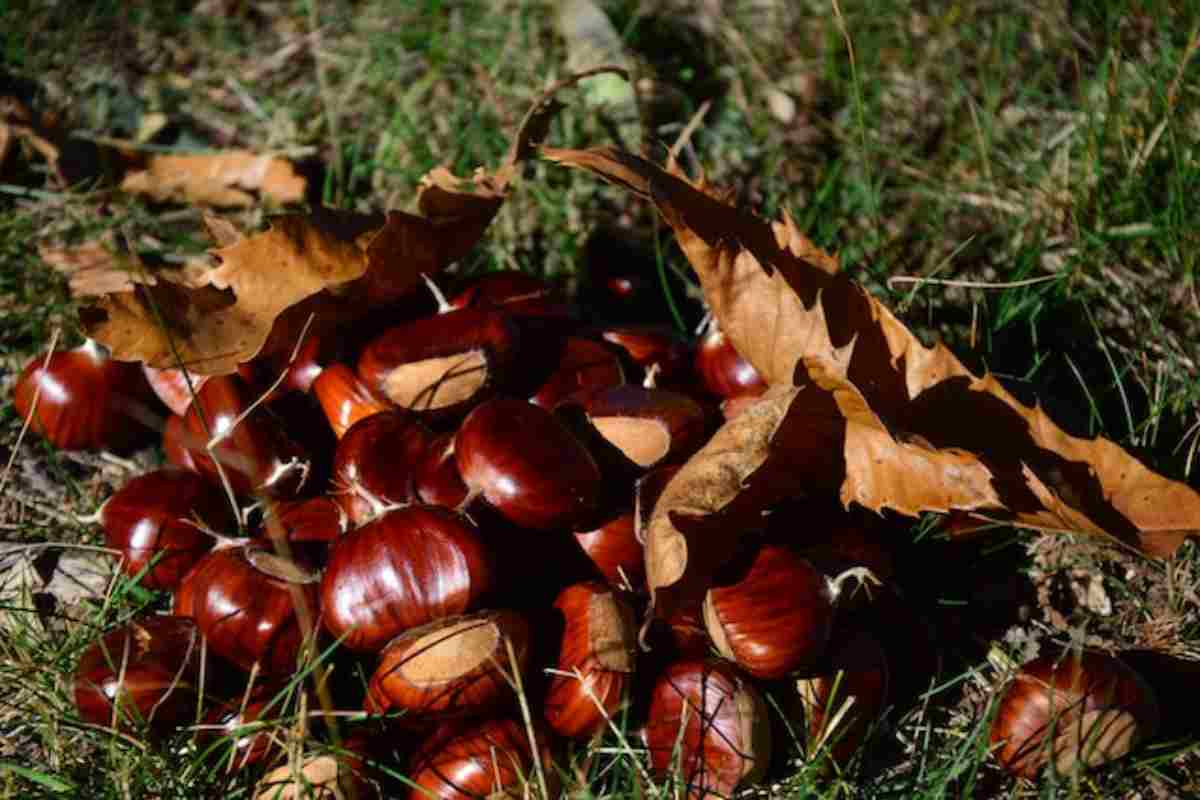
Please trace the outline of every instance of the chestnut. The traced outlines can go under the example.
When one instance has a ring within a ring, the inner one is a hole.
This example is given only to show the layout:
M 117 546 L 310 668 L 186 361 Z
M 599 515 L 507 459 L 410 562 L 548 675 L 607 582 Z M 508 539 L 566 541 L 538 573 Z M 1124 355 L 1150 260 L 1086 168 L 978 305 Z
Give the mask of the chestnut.
M 446 312 L 430 318 L 416 320 L 391 328 L 363 349 L 357 365 L 358 374 L 367 385 L 379 391 L 396 405 L 436 418 L 459 417 L 495 391 L 512 365 L 517 351 L 518 332 L 516 326 L 506 314 L 485 309 L 465 308 Z
M 580 406 L 591 424 L 603 438 L 618 449 L 637 467 L 647 469 L 669 462 L 684 460 L 702 446 L 708 432 L 708 418 L 703 407 L 687 395 L 660 389 L 651 389 L 630 384 L 622 384 L 576 395 L 563 402 Z
M 301 500 L 279 500 L 267 503 L 260 534 L 269 539 L 281 538 L 292 544 L 315 544 L 330 545 L 339 539 L 349 528 L 349 518 L 340 504 L 328 496 L 320 496 Z
M 143 363 L 142 368 L 148 383 L 152 390 L 174 415 L 184 415 L 194 396 L 209 376 L 192 373 L 182 368 L 171 368 L 157 369 Z
M 187 431 L 185 420 L 183 416 L 172 414 L 167 417 L 162 433 L 162 444 L 165 458 L 168 464 L 178 468 L 193 472 L 200 472 L 192 455 L 193 449 L 202 449 L 205 441 L 197 437 L 192 437 Z
M 637 633 L 632 609 L 611 590 L 596 581 L 570 585 L 560 593 L 553 606 L 565 620 L 560 650 L 545 696 L 544 717 L 550 729 L 566 738 L 587 739 L 604 730 L 624 699 L 633 672 Z
M 237 524 L 227 499 L 221 492 L 195 473 L 177 469 L 163 469 L 150 472 L 130 480 L 103 504 L 97 516 L 104 529 L 107 546 L 122 553 L 121 567 L 126 574 L 133 576 L 142 575 L 141 583 L 149 588 L 167 590 L 174 589 L 185 574 L 214 544 L 214 536 L 196 526 L 201 524 L 216 532 Z
M 412 481 L 412 493 L 415 499 L 421 502 L 457 509 L 467 498 L 469 491 L 459 472 L 454 451 L 454 433 L 436 435 L 414 467 Z
M 652 368 L 657 370 L 656 385 L 666 388 L 690 385 L 693 379 L 693 354 L 690 346 L 669 327 L 645 325 L 610 326 L 601 330 L 600 337 L 605 341 L 620 348 L 634 365 L 644 373 Z
M 392 404 L 376 391 L 360 381 L 355 373 L 348 366 L 339 363 L 326 366 L 311 384 L 312 393 L 316 396 L 335 436 L 340 439 L 354 423 L 364 418 L 393 408 Z
M 324 627 L 353 651 L 376 652 L 403 631 L 443 618 L 474 610 L 493 584 L 493 570 L 490 557 L 474 525 L 461 516 L 443 507 L 414 505 L 393 510 L 341 537 L 332 548 L 321 584 Z
M 618 515 L 593 530 L 574 533 L 575 539 L 609 585 L 619 589 L 636 592 L 644 592 L 646 588 L 645 561 L 643 546 L 636 537 L 634 512 L 630 510 Z
M 355 800 L 377 800 L 382 797 L 376 782 L 378 774 L 368 763 L 372 744 L 363 737 L 355 736 L 343 741 L 341 747 L 333 751 L 303 754 L 299 764 L 289 763 L 273 769 L 264 775 L 255 786 L 254 800 L 344 800 L 348 798 Z
M 365 524 L 387 506 L 410 501 L 412 494 L 412 472 L 427 449 L 433 435 L 412 413 L 402 409 L 392 409 L 359 420 L 347 430 L 337 445 L 333 469 L 334 496 L 345 510 L 354 524 Z
M 501 709 L 516 699 L 515 683 L 527 668 L 530 645 L 530 628 L 524 617 L 513 611 L 501 610 L 441 619 L 400 634 L 381 653 L 378 665 L 369 683 L 364 709 L 373 714 L 382 714 L 392 710 L 403 711 L 406 722 L 479 716 Z
M 222 762 L 232 769 L 239 769 L 257 764 L 281 751 L 282 742 L 273 729 L 272 718 L 278 717 L 282 703 L 277 697 L 282 687 L 270 686 L 255 691 L 252 696 L 234 699 L 216 706 L 204 717 L 200 740 L 209 744 L 211 750 L 220 754 Z
M 764 775 L 770 759 L 771 739 L 767 708 L 759 692 L 727 662 L 719 660 L 687 660 L 668 665 L 653 687 L 644 735 L 654 772 L 667 776 L 677 764 L 689 798 L 730 797 L 738 784 L 754 782 Z M 678 761 L 674 758 L 678 744 Z
M 812 759 L 827 751 L 836 763 L 845 764 L 859 750 L 865 738 L 886 707 L 889 685 L 889 667 L 884 649 L 874 636 L 864 631 L 848 630 L 835 635 L 818 664 L 796 681 L 796 689 L 803 708 L 808 758 Z
M 834 597 L 826 578 L 810 562 L 779 546 L 763 545 L 729 569 L 706 594 L 703 607 L 705 625 L 719 652 L 757 678 L 775 679 L 816 661 L 823 653 L 832 629 L 834 616 Z
M 157 414 L 152 393 L 140 368 L 136 364 L 112 360 L 105 348 L 90 339 L 73 349 L 35 356 L 26 366 L 18 378 L 13 391 L 13 402 L 18 415 L 30 421 L 31 428 L 58 448 L 65 450 L 126 450 L 146 436 Z
M 754 367 L 734 349 L 732 344 L 713 320 L 703 335 L 695 351 L 695 369 L 707 389 L 713 394 L 722 398 L 731 398 L 749 395 L 758 397 L 767 390 L 766 382 Z
M 219 548 L 209 553 L 185 576 L 176 593 L 174 612 L 193 619 L 204 634 L 212 651 L 247 671 L 256 664 L 266 674 L 291 674 L 294 670 L 311 621 L 316 619 L 318 605 L 317 576 L 295 562 L 275 554 L 261 545 L 252 543 Z M 309 622 L 301 623 L 303 614 Z
M 462 423 L 455 439 L 455 453 L 461 476 L 473 494 L 479 494 L 504 517 L 518 525 L 538 530 L 572 527 L 584 523 L 597 512 L 600 495 L 600 471 L 591 455 L 551 412 L 520 400 L 498 398 L 481 405 L 471 412 Z
M 545 409 L 553 409 L 573 394 L 593 392 L 600 389 L 625 383 L 625 375 L 618 356 L 606 343 L 575 336 L 569 336 L 562 342 L 553 371 L 533 392 L 529 398 L 530 402 Z
M 449 302 L 450 308 L 480 308 L 501 310 L 513 316 L 566 316 L 569 312 L 567 308 L 557 297 L 553 288 L 540 278 L 515 270 L 503 270 L 470 277 Z
M 469 800 L 541 795 L 530 788 L 538 785 L 538 773 L 544 777 L 549 798 L 555 796 L 558 787 L 557 774 L 551 762 L 549 750 L 541 734 L 535 730 L 533 745 L 523 723 L 510 718 L 442 723 L 417 751 L 408 770 L 412 786 L 408 800 Z
M 1149 685 L 1132 669 L 1114 656 L 1091 650 L 1047 653 L 1024 665 L 1002 693 L 991 730 L 991 740 L 999 763 L 1013 775 L 1034 779 L 1048 763 L 1059 774 L 1069 774 L 1080 768 L 1094 767 L 1122 757 L 1155 732 L 1160 718 L 1158 703 Z
M 129 731 L 145 722 L 155 734 L 167 734 L 176 727 L 195 719 L 203 651 L 200 631 L 192 620 L 176 616 L 143 616 L 109 633 L 85 651 L 74 673 L 74 699 L 81 717 L 92 724 Z
M 275 496 L 285 497 L 295 494 L 307 480 L 310 462 L 302 449 L 285 433 L 282 423 L 263 406 L 257 407 L 242 419 L 254 400 L 250 387 L 239 376 L 214 376 L 202 386 L 184 418 L 183 445 L 188 451 L 198 471 L 212 482 L 222 486 L 222 471 L 236 495 L 247 495 L 259 491 Z M 218 436 L 220 440 L 210 453 L 206 443 Z M 216 461 L 220 462 L 222 469 L 218 470 Z

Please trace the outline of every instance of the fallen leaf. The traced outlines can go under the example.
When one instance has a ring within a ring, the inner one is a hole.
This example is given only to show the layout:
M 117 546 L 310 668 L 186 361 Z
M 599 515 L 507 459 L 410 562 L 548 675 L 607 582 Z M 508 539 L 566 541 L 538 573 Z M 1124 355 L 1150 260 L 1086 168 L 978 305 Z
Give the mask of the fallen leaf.
M 843 375 L 859 389 L 871 409 L 892 429 L 918 436 L 937 448 L 959 448 L 976 454 L 991 467 L 1007 518 L 1021 525 L 1107 536 L 1158 556 L 1172 553 L 1183 539 L 1200 531 L 1200 495 L 1187 486 L 1154 473 L 1113 442 L 1101 438 L 1083 439 L 1067 435 L 1039 408 L 1021 404 L 992 376 L 974 377 L 944 345 L 924 346 L 884 305 L 837 269 L 837 260 L 820 250 L 798 231 L 790 217 L 771 223 L 731 206 L 716 189 L 630 155 L 607 150 L 549 151 L 546 156 L 565 165 L 584 167 L 651 199 L 668 223 L 700 279 L 706 299 L 721 326 L 737 348 L 772 384 L 800 384 L 816 369 Z M 855 347 L 845 364 L 832 364 L 833 353 L 853 341 Z
M 157 202 L 173 202 L 190 203 L 221 208 L 242 208 L 257 204 L 259 196 L 277 205 L 300 203 L 305 198 L 307 179 L 298 173 L 291 162 L 283 158 L 241 150 L 202 154 L 150 154 L 130 153 L 133 163 L 123 177 L 119 188 L 129 193 L 147 196 Z
M 736 554 L 744 536 L 758 532 L 765 524 L 763 511 L 783 501 L 810 493 L 839 492 L 843 504 L 856 503 L 875 511 L 890 509 L 909 514 L 930 511 L 1000 509 L 990 470 L 972 454 L 956 450 L 939 450 L 917 441 L 900 441 L 889 432 L 852 384 L 831 374 L 805 387 L 778 385 L 723 426 L 699 452 L 689 460 L 664 489 L 644 532 L 648 581 L 656 614 L 664 618 L 700 602 L 715 572 Z
M 243 237 L 230 225 L 208 218 L 205 225 L 220 246 L 211 252 L 219 263 L 185 285 L 162 279 L 103 296 L 79 313 L 87 334 L 106 345 L 117 359 L 143 362 L 154 368 L 183 367 L 200 374 L 229 374 L 241 363 L 290 348 L 311 315 L 317 333 L 351 322 L 373 308 L 394 301 L 419 284 L 422 274 L 434 274 L 467 253 L 476 243 L 501 206 L 523 162 L 535 151 L 559 106 L 553 93 L 605 68 L 575 75 L 554 85 L 533 106 L 520 125 L 505 160 L 493 175 L 480 171 L 472 179 L 460 180 L 441 167 L 424 178 L 417 198 L 421 216 L 395 211 L 381 216 L 322 210 L 312 214 L 277 217 L 266 232 Z

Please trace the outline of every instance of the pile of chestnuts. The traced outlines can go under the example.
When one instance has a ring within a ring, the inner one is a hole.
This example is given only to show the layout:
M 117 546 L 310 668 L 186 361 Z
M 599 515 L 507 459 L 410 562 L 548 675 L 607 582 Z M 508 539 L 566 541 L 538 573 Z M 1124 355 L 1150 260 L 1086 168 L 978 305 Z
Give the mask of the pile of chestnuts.
M 765 390 L 762 380 L 713 325 L 693 344 L 662 327 L 585 323 L 544 281 L 502 271 L 470 280 L 447 301 L 437 291 L 341 334 L 308 336 L 290 352 L 245 365 L 235 374 L 213 377 L 115 362 L 95 343 L 33 359 L 16 384 L 15 404 L 34 429 L 62 449 L 121 449 L 159 430 L 167 466 L 130 480 L 96 514 L 124 572 L 143 586 L 173 595 L 170 614 L 144 616 L 106 634 L 84 653 L 75 675 L 75 701 L 83 720 L 127 733 L 162 739 L 187 728 L 230 768 L 259 770 L 257 797 L 304 796 L 298 787 L 340 783 L 358 796 L 489 797 L 530 785 L 555 796 L 561 775 L 554 757 L 571 743 L 607 736 L 648 754 L 651 775 L 678 776 L 690 797 L 724 796 L 765 776 L 781 736 L 763 691 L 782 692 L 789 730 L 803 733 L 810 757 L 851 758 L 904 682 L 914 658 L 932 658 L 931 635 L 888 588 L 895 569 L 889 542 L 874 522 L 835 507 L 813 515 L 813 499 L 774 510 L 693 610 L 649 622 L 643 548 L 637 536 L 663 486 L 719 425 Z M 1131 671 L 1093 655 L 1035 665 L 1003 698 L 997 718 L 998 759 L 1013 772 L 1032 777 L 1046 762 L 1066 770 L 1076 757 L 1090 764 L 1121 754 L 1154 727 L 1154 699 Z M 301 727 L 312 754 L 300 762 L 284 748 L 282 687 L 300 684 L 298 705 L 315 721 Z M 408 780 L 390 787 L 380 763 Z

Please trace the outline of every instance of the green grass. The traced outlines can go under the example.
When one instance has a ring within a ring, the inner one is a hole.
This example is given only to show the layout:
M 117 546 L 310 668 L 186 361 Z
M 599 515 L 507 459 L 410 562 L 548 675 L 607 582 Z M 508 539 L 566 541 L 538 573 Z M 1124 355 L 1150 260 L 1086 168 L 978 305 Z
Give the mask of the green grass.
M 1023 397 L 1036 397 L 1073 433 L 1112 437 L 1165 474 L 1196 484 L 1198 429 L 1200 193 L 1200 9 L 1186 2 L 1098 2 L 1067 4 L 904 3 L 729 3 L 713 18 L 678 3 L 603 3 L 639 78 L 653 83 L 652 125 L 630 144 L 659 159 L 703 101 L 714 101 L 684 162 L 737 189 L 738 202 L 772 216 L 784 210 L 927 339 L 943 338 L 974 368 L 993 370 Z M 191 3 L 25 3 L 0 0 L 0 66 L 31 85 L 37 102 L 66 112 L 79 136 L 131 138 L 152 111 L 166 114 L 171 124 L 152 143 L 175 148 L 240 146 L 280 151 L 325 167 L 318 194 L 328 204 L 360 210 L 410 207 L 420 177 L 439 163 L 462 175 L 502 159 L 511 130 L 543 87 L 566 72 L 566 51 L 541 2 L 467 3 L 317 0 L 229 5 L 230 15 L 196 14 Z M 27 607 L 0 647 L 0 797 L 248 797 L 252 779 L 206 769 L 186 733 L 162 748 L 144 748 L 80 725 L 69 692 L 73 665 L 94 634 L 165 600 L 122 581 L 104 601 L 76 610 L 82 619 L 46 630 Z M 788 797 L 1118 797 L 1150 786 L 1165 797 L 1200 793 L 1195 729 L 1108 768 L 1035 787 L 1006 779 L 988 756 L 987 728 L 996 678 L 980 642 L 954 640 L 928 694 L 893 710 L 862 755 L 841 772 L 821 763 L 776 768 L 769 781 Z M 74 343 L 73 307 L 63 281 L 38 260 L 36 244 L 47 240 L 88 241 L 108 230 L 155 254 L 179 255 L 204 249 L 196 210 L 149 206 L 104 186 L 62 191 L 37 159 L 23 159 L 0 177 L 0 375 L 11 375 L 59 329 Z M 1194 548 L 1168 566 L 1079 546 L 1060 553 L 1044 537 L 1001 531 L 967 561 L 983 581 L 1026 570 L 1038 587 L 1076 567 L 1100 574 L 1116 609 L 1106 618 L 1078 607 L 1057 619 L 1038 603 L 1020 626 L 1033 637 L 1200 654 Z M 585 289 L 589 237 L 621 219 L 652 270 L 686 275 L 686 264 L 646 207 L 585 176 L 534 162 L 477 250 L 456 269 L 464 273 L 516 266 Z M 575 748 L 562 765 L 567 786 L 585 797 L 645 797 L 632 756 L 610 735 L 596 748 Z M 30 437 L 18 453 L 65 490 L 40 504 L 86 514 L 120 476 L 55 453 Z M 7 498 L 0 508 L 5 540 L 98 543 L 95 528 L 62 525 Z M 607 112 L 571 92 L 551 135 L 559 147 L 609 142 Z M 672 282 L 653 315 L 665 323 L 693 326 L 700 312 L 687 286 Z M 914 540 L 908 560 L 940 559 L 955 548 L 918 528 L 897 534 Z M 931 604 L 969 602 L 976 587 L 947 581 L 926 591 Z M 3 378 L 0 417 L 6 459 L 20 426 Z M 788 121 L 773 115 L 768 100 L 785 90 L 795 111 Z M 268 215 L 259 208 L 232 215 L 246 230 L 262 226 Z

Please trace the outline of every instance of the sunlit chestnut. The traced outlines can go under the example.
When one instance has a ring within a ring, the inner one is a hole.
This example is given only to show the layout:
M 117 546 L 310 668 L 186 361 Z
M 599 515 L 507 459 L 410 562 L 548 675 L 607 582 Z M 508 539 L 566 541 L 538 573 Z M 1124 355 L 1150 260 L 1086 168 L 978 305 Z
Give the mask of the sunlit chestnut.
M 172 616 L 143 616 L 104 636 L 85 651 L 74 673 L 74 698 L 81 717 L 91 724 L 131 731 L 145 723 L 153 733 L 164 734 L 196 719 L 203 649 L 200 631 L 191 620 Z
M 598 527 L 588 531 L 574 533 L 577 542 L 610 586 L 628 591 L 641 592 L 646 589 L 644 546 L 636 539 L 634 512 L 630 510 L 619 514 Z
M 515 685 L 527 668 L 530 644 L 530 629 L 525 619 L 516 612 L 501 610 L 441 619 L 400 634 L 380 654 L 379 663 L 369 683 L 365 707 L 373 715 L 402 710 L 406 722 L 482 716 L 502 709 L 516 701 Z
M 454 450 L 454 433 L 439 435 L 433 439 L 414 467 L 412 479 L 412 495 L 419 501 L 451 508 L 458 508 L 467 498 L 469 491 L 459 472 Z
M 413 472 L 432 440 L 432 434 L 412 413 L 401 409 L 393 409 L 361 419 L 348 429 L 337 445 L 333 470 L 333 493 L 354 524 L 363 524 L 378 514 L 383 507 L 406 502 L 411 499 Z
M 486 309 L 466 308 L 447 311 L 432 317 L 404 323 L 389 330 L 364 348 L 357 365 L 358 374 L 367 385 L 379 391 L 397 406 L 435 417 L 458 417 L 496 391 L 517 355 L 517 328 L 507 314 Z
M 184 575 L 215 543 L 214 536 L 198 527 L 202 525 L 213 531 L 226 531 L 236 523 L 226 495 L 195 473 L 177 469 L 164 469 L 150 472 L 131 479 L 104 503 L 97 517 L 105 532 L 106 545 L 121 553 L 121 569 L 130 576 L 141 575 L 141 583 L 149 588 L 170 590 L 175 588 Z
M 570 335 L 558 345 L 553 371 L 534 391 L 529 398 L 532 403 L 546 409 L 553 409 L 573 394 L 593 392 L 606 387 L 625 383 L 625 376 L 619 358 L 610 345 L 599 341 Z
M 394 408 L 393 404 L 375 390 L 363 383 L 349 367 L 341 363 L 328 365 L 311 384 L 311 390 L 320 404 L 335 436 L 340 439 L 354 423 L 366 417 Z
M 703 610 L 706 627 L 718 651 L 755 677 L 773 680 L 814 662 L 822 655 L 831 632 L 834 616 L 834 599 L 826 578 L 810 562 L 779 546 L 763 545 L 747 558 L 727 569 L 705 596 Z
M 78 347 L 35 356 L 27 365 L 18 378 L 13 391 L 13 403 L 18 414 L 24 419 L 29 419 L 31 428 L 59 448 L 65 450 L 124 450 L 142 440 L 160 415 L 155 409 L 157 403 L 138 364 L 112 360 L 104 348 L 90 339 Z
M 559 655 L 545 694 L 544 718 L 551 730 L 567 738 L 587 739 L 605 729 L 622 704 L 633 674 L 637 631 L 631 608 L 611 589 L 597 582 L 572 584 L 560 593 L 553 606 L 565 620 Z
M 290 674 L 296 669 L 302 645 L 318 618 L 318 575 L 292 560 L 279 556 L 259 543 L 224 547 L 210 552 L 185 576 L 176 593 L 174 612 L 193 619 L 204 634 L 212 651 L 247 671 L 257 663 L 265 674 Z
M 213 376 L 202 386 L 184 418 L 183 446 L 187 448 L 198 471 L 215 484 L 222 485 L 221 472 L 238 495 L 261 492 L 275 496 L 291 496 L 308 480 L 309 458 L 296 442 L 286 434 L 283 423 L 263 406 L 258 406 L 240 421 L 255 399 L 250 388 L 238 376 Z M 217 437 L 221 439 L 210 453 L 206 444 Z
M 492 561 L 475 526 L 460 515 L 442 507 L 413 505 L 394 510 L 346 534 L 333 546 L 321 583 L 324 626 L 347 647 L 357 651 L 376 652 L 402 632 L 440 618 L 459 615 L 475 609 L 494 582 Z
M 759 692 L 730 663 L 719 660 L 689 660 L 671 664 L 657 679 L 652 693 L 644 736 L 653 769 L 658 775 L 669 775 L 677 765 L 689 798 L 730 797 L 738 785 L 754 783 L 764 775 L 770 760 L 771 738 L 767 708 Z
M 475 800 L 479 798 L 542 797 L 537 775 L 539 766 L 550 797 L 557 796 L 558 778 L 545 738 L 535 729 L 533 744 L 523 722 L 510 718 L 445 723 L 437 728 L 422 745 L 412 759 L 408 773 L 413 785 L 406 797 L 410 800 Z
M 710 393 L 722 398 L 730 398 L 748 395 L 755 396 L 763 394 L 767 388 L 766 382 L 753 366 L 734 349 L 733 345 L 716 324 L 711 324 L 701 339 L 695 352 L 695 368 Z
M 208 378 L 208 376 L 190 372 L 182 368 L 171 368 L 157 369 L 144 364 L 142 368 L 149 385 L 154 392 L 174 415 L 184 415 L 195 394 Z
M 551 412 L 519 400 L 499 398 L 477 407 L 462 423 L 455 439 L 455 454 L 461 476 L 471 492 L 479 494 L 504 517 L 519 525 L 538 530 L 572 527 L 585 522 L 596 512 L 600 494 L 600 472 L 591 455 Z
M 1159 705 L 1149 685 L 1135 671 L 1116 658 L 1094 650 L 1047 653 L 1024 665 L 1002 693 L 990 734 L 998 761 L 1013 775 L 1034 779 L 1048 763 L 1059 774 L 1066 775 L 1120 758 L 1154 734 L 1160 718 Z
M 822 658 L 796 681 L 796 688 L 803 711 L 803 724 L 807 734 L 806 753 L 810 760 L 827 753 L 838 763 L 847 763 L 861 747 L 865 738 L 884 710 L 888 701 L 889 669 L 885 652 L 875 636 L 863 631 L 847 630 L 835 634 Z
M 702 446 L 708 432 L 708 419 L 703 407 L 687 395 L 660 389 L 650 389 L 630 384 L 624 384 L 575 395 L 563 402 L 581 407 L 590 423 L 604 439 L 617 448 L 637 467 L 647 469 L 669 462 L 684 460 Z

